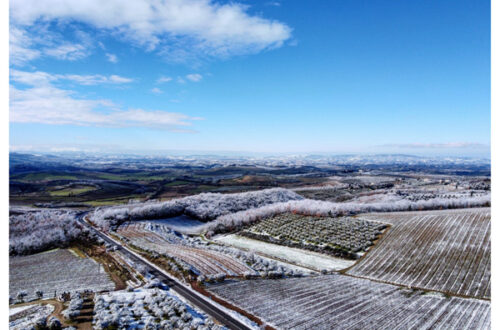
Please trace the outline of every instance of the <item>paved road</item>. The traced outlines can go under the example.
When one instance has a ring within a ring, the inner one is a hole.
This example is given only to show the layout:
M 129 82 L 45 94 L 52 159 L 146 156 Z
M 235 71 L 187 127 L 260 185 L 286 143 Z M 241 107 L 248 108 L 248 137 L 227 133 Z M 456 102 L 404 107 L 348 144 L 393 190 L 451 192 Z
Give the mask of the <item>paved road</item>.
M 180 284 L 164 271 L 157 267 L 151 265 L 140 258 L 133 253 L 127 248 L 112 239 L 86 222 L 83 218 L 86 213 L 82 213 L 78 218 L 78 221 L 93 231 L 106 242 L 114 246 L 132 260 L 137 263 L 144 265 L 148 271 L 150 273 L 163 282 L 182 296 L 191 303 L 226 326 L 231 329 L 251 329 L 229 314 L 203 299 L 198 296 L 194 291 Z

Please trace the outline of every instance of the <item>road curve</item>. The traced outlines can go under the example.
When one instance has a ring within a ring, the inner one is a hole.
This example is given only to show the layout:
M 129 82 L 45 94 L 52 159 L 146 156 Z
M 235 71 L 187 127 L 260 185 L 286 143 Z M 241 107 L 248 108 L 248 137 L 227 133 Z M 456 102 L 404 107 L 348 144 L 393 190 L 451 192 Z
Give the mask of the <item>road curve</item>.
M 241 322 L 228 313 L 202 298 L 196 292 L 189 288 L 180 284 L 165 272 L 156 266 L 144 260 L 124 246 L 89 224 L 83 219 L 86 213 L 82 213 L 77 218 L 80 223 L 94 232 L 106 242 L 114 246 L 123 253 L 135 262 L 142 264 L 146 267 L 147 271 L 162 281 L 172 289 L 182 296 L 191 303 L 230 329 L 252 329 Z

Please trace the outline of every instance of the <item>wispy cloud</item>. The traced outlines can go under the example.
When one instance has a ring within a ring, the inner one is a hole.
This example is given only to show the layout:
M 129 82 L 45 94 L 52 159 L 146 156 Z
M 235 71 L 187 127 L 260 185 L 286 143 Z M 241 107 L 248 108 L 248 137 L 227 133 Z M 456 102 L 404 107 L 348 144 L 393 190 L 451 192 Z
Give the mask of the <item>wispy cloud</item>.
M 202 76 L 201 74 L 193 73 L 195 74 L 190 74 L 186 75 L 186 79 L 187 79 L 193 82 L 197 82 L 201 81 L 203 77 Z
M 381 145 L 381 147 L 388 147 L 416 149 L 446 149 L 450 148 L 453 149 L 468 148 L 481 147 L 488 147 L 487 145 L 479 143 L 471 142 L 449 142 L 447 143 L 420 143 L 398 144 L 389 144 Z
M 60 45 L 54 48 L 45 50 L 44 53 L 48 55 L 59 59 L 72 61 L 81 59 L 86 57 L 89 53 L 87 49 L 84 45 L 79 44 L 75 44 L 65 43 L 67 44 Z
M 91 54 L 92 45 L 92 41 L 89 35 L 85 32 L 79 31 L 73 33 L 73 41 L 67 40 L 62 34 L 50 30 L 49 25 L 45 23 L 34 26 L 17 26 L 11 23 L 9 32 L 10 64 L 17 66 L 23 66 L 31 61 L 39 58 L 50 57 L 62 60 L 75 61 L 86 57 Z
M 160 76 L 162 77 L 158 78 L 156 82 L 159 83 L 164 83 L 172 81 L 172 78 L 170 77 Z
M 101 75 L 87 75 L 65 74 L 52 74 L 39 71 L 33 72 L 23 71 L 12 69 L 10 72 L 11 81 L 33 86 L 37 85 L 48 84 L 60 80 L 65 80 L 74 82 L 83 85 L 110 84 L 124 84 L 133 82 L 133 79 L 114 75 L 107 76 Z
M 102 99 L 86 99 L 79 97 L 75 91 L 60 88 L 52 84 L 53 81 L 60 78 L 43 72 L 27 73 L 13 70 L 11 74 L 11 80 L 31 86 L 23 90 L 10 85 L 10 121 L 16 123 L 37 123 L 55 125 L 68 125 L 114 127 L 143 127 L 180 132 L 194 132 L 190 127 L 193 121 L 203 119 L 198 117 L 192 117 L 184 114 L 168 112 L 160 110 L 124 109 L 108 100 Z M 81 76 L 75 76 L 67 75 L 63 79 L 70 79 L 87 85 L 90 80 L 81 80 Z M 111 76 L 107 80 L 120 80 L 115 77 Z
M 155 94 L 161 94 L 164 92 L 160 89 L 155 87 L 156 88 L 154 88 L 150 91 Z
M 284 23 L 247 13 L 249 6 L 232 2 L 223 4 L 209 0 L 173 0 L 157 1 L 153 0 L 135 1 L 109 0 L 103 2 L 99 0 L 87 0 L 78 2 L 67 0 L 61 0 L 57 4 L 50 0 L 17 0 L 10 3 L 10 15 L 12 28 L 27 32 L 29 27 L 55 22 L 62 27 L 73 22 L 85 23 L 113 36 L 117 36 L 149 51 L 156 50 L 165 55 L 169 60 L 180 61 L 184 58 L 203 57 L 227 57 L 242 54 L 254 53 L 282 46 L 291 36 L 292 29 Z M 87 54 L 87 50 L 76 45 L 62 44 L 50 51 L 52 55 L 62 59 L 76 59 Z M 30 42 L 25 42 L 23 47 L 25 60 L 33 59 L 34 53 L 29 54 Z
M 11 27 L 9 33 L 9 40 L 10 42 L 9 46 L 10 60 L 11 64 L 17 65 L 21 65 L 34 59 L 38 58 L 40 55 L 40 51 L 33 48 L 33 42 L 25 30 L 14 27 Z
M 118 59 L 116 55 L 109 53 L 104 54 L 106 55 L 108 61 L 112 63 L 117 63 L 118 61 Z

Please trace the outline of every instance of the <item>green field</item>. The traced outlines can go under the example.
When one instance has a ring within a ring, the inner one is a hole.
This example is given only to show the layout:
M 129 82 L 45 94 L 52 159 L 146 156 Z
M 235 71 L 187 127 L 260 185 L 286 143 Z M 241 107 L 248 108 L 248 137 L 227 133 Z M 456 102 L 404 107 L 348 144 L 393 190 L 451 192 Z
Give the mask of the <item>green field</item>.
M 58 190 L 51 191 L 48 193 L 52 196 L 61 197 L 74 196 L 82 194 L 88 192 L 96 190 L 97 188 L 93 186 L 82 186 L 78 187 L 74 187 L 66 188 Z

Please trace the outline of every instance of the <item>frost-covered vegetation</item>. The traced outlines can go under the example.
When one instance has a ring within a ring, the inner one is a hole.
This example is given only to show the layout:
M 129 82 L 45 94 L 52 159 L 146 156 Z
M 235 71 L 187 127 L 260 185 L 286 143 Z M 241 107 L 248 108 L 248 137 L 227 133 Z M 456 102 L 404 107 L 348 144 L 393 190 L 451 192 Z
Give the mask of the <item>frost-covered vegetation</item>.
M 257 256 L 250 252 L 246 252 L 233 248 L 211 244 L 198 238 L 193 238 L 176 233 L 164 225 L 145 222 L 127 222 L 119 227 L 116 233 L 121 239 L 128 243 L 147 251 L 153 256 L 163 256 L 168 261 L 168 265 L 164 265 L 173 273 L 190 273 L 197 276 L 202 276 L 202 281 L 217 281 L 215 277 L 228 276 L 243 276 L 247 277 L 268 276 L 291 276 L 300 275 L 300 273 L 277 263 Z
M 349 274 L 396 284 L 445 292 L 449 294 L 489 299 L 491 275 L 490 264 L 491 251 L 490 234 L 491 213 L 489 208 L 476 209 L 454 210 L 361 215 L 362 218 L 392 223 L 393 225 L 372 250 L 361 261 L 348 271 Z
M 76 292 L 70 295 L 70 301 L 68 306 L 62 313 L 62 314 L 65 318 L 69 320 L 73 320 L 80 315 L 80 312 L 83 306 L 84 302 L 84 300 L 79 292 Z
M 95 329 L 109 329 L 113 328 L 122 329 L 134 329 L 138 328 L 149 329 L 223 329 L 202 313 L 197 311 L 181 300 L 167 289 L 160 287 L 142 288 L 129 291 L 118 291 L 110 293 L 96 295 L 94 301 L 95 301 L 93 325 Z
M 74 213 L 65 211 L 53 210 L 45 210 L 43 211 L 27 212 L 20 214 L 9 216 L 9 251 L 10 255 L 30 254 L 49 249 L 59 247 L 67 247 L 71 241 L 80 238 L 87 233 L 76 220 Z
M 92 215 L 92 221 L 105 229 L 128 220 L 155 219 L 167 218 L 181 215 L 183 214 L 200 220 L 207 221 L 212 220 L 222 215 L 244 210 L 256 208 L 266 205 L 294 200 L 299 200 L 303 198 L 290 190 L 279 188 L 275 188 L 260 191 L 231 194 L 209 193 L 205 193 L 160 203 L 148 203 L 124 207 L 97 208 Z
M 43 298 L 54 298 L 64 292 L 68 292 L 73 293 L 78 291 L 91 290 L 95 292 L 99 292 L 105 290 L 113 290 L 115 286 L 101 265 L 92 259 L 78 257 L 67 250 L 60 249 L 27 256 L 22 256 L 10 257 L 9 262 L 9 291 L 14 297 L 20 293 L 25 293 L 23 300 L 28 301 L 40 299 L 39 294 L 36 292 L 41 290 Z
M 481 300 L 455 297 L 447 298 L 442 295 L 425 293 L 425 292 L 343 275 L 325 275 L 325 276 L 271 280 L 241 281 L 210 286 L 210 291 L 258 317 L 276 329 L 475 329 L 489 329 L 491 325 L 490 316 L 490 302 Z
M 321 216 L 328 216 L 333 217 L 372 212 L 391 212 L 400 211 L 423 210 L 465 208 L 484 206 L 489 206 L 491 198 L 489 194 L 481 196 L 473 197 L 466 197 L 458 199 L 435 198 L 428 200 L 422 200 L 415 202 L 407 200 L 400 200 L 388 202 L 364 203 L 366 204 L 348 202 L 344 203 L 338 203 L 306 199 L 273 204 L 253 209 L 238 212 L 221 216 L 214 221 L 210 222 L 205 225 L 205 230 L 209 237 L 215 234 L 240 230 L 259 221 L 279 214 L 288 213 L 295 213 L 304 215 Z
M 250 267 L 254 272 L 246 272 L 242 275 L 246 278 L 263 277 L 283 277 L 302 276 L 306 274 L 302 271 L 271 259 L 261 257 L 257 255 L 252 251 L 246 252 L 236 248 L 211 244 L 213 245 L 206 245 L 207 249 L 218 251 L 231 256 L 239 260 Z M 204 245 L 205 243 L 200 241 L 200 244 Z
M 282 214 L 262 221 L 239 233 L 240 235 L 276 244 L 306 249 L 318 252 L 330 254 L 339 257 L 354 259 L 360 258 L 357 253 L 366 251 L 381 234 L 387 225 L 375 222 L 346 217 L 322 217 L 304 216 L 296 214 Z
M 39 304 L 34 305 L 11 309 L 10 313 L 9 322 L 9 330 L 28 330 L 42 329 L 46 328 L 47 324 L 47 317 L 54 311 L 54 306 L 47 304 L 43 305 Z

